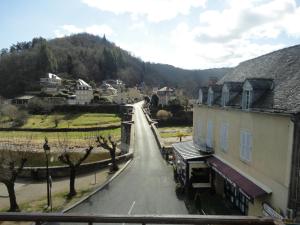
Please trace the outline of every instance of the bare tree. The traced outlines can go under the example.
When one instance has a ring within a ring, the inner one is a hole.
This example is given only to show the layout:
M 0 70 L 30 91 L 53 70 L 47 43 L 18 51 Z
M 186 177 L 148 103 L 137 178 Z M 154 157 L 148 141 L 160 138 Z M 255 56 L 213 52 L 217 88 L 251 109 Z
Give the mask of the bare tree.
M 0 158 L 0 182 L 6 186 L 9 195 L 10 205 L 9 212 L 16 212 L 21 211 L 17 203 L 15 191 L 15 182 L 18 176 L 22 171 L 27 161 L 26 153 L 30 146 L 31 140 L 32 139 L 28 139 L 26 143 L 21 144 L 14 141 L 12 142 L 7 141 L 0 144 L 1 153 Z
M 78 158 L 71 154 L 72 150 L 69 144 L 67 136 L 62 140 L 58 137 L 59 148 L 64 151 L 63 152 L 63 153 L 59 155 L 58 159 L 63 163 L 68 165 L 70 170 L 70 187 L 68 195 L 68 198 L 71 198 L 76 195 L 75 184 L 76 172 L 82 163 L 89 155 L 93 149 L 94 148 L 89 142 L 89 146 L 85 149 L 85 151 L 84 155 Z M 89 137 L 87 140 L 91 140 Z
M 102 136 L 97 136 L 96 142 L 98 143 L 98 147 L 101 147 L 109 151 L 111 157 L 112 169 L 113 171 L 117 171 L 118 169 L 118 165 L 116 163 L 116 148 L 117 144 L 115 140 L 114 142 L 111 136 L 108 137 L 108 139 Z

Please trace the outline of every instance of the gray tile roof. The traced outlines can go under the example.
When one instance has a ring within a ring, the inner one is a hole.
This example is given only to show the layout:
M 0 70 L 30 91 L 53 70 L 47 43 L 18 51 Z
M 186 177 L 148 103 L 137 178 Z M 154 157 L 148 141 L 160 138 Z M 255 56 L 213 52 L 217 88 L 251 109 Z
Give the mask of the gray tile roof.
M 296 112 L 300 112 L 300 45 L 298 45 L 270 53 L 241 63 L 232 71 L 224 76 L 217 84 L 223 84 L 224 82 L 231 81 L 244 82 L 248 78 L 256 78 L 273 79 L 274 85 L 274 89 L 265 93 L 264 98 L 256 103 L 257 105 L 260 101 L 261 106 L 278 111 L 289 112 L 289 113 Z M 272 101 L 272 104 L 269 102 Z

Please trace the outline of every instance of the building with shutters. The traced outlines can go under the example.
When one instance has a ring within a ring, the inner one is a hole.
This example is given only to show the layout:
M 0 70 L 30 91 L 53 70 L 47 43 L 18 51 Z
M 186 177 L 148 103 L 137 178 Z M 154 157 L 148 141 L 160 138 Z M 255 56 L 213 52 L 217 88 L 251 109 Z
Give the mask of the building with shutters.
M 284 49 L 250 60 L 240 63 L 235 69 L 225 76 L 216 84 L 199 89 L 198 103 L 194 105 L 193 120 L 194 131 L 193 136 L 193 142 L 200 154 L 208 154 L 210 157 L 205 157 L 205 161 L 211 169 L 211 187 L 218 194 L 225 198 L 245 215 L 267 215 L 279 218 L 295 218 L 299 221 L 300 211 L 300 149 L 300 70 L 300 45 Z

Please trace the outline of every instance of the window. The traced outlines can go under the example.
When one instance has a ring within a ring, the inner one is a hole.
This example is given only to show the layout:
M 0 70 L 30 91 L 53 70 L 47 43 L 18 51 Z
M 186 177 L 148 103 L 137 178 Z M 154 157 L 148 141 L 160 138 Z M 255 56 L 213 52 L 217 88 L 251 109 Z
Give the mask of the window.
M 203 94 L 201 88 L 199 91 L 199 95 L 198 100 L 201 105 L 203 101 Z
M 220 149 L 225 152 L 227 152 L 228 148 L 228 124 L 223 123 L 222 125 L 221 123 L 220 134 Z
M 210 89 L 209 88 L 207 100 L 207 103 L 210 107 L 213 103 L 213 99 L 214 97 L 213 96 L 214 94 L 212 90 Z
M 246 131 L 241 131 L 240 136 L 240 157 L 242 161 L 250 162 L 252 157 L 252 136 L 250 132 Z
M 251 106 L 251 91 L 249 90 L 245 90 L 243 91 L 242 102 L 242 108 L 245 109 L 249 109 Z
M 210 148 L 214 147 L 212 146 L 213 138 L 213 125 L 212 121 L 208 121 L 207 126 L 207 131 L 206 142 L 206 146 Z
M 200 139 L 201 135 L 201 124 L 199 120 L 198 123 L 197 121 L 195 125 L 194 136 L 194 140 L 195 144 L 199 145 L 199 147 L 201 143 Z
M 227 91 L 223 91 L 222 94 L 222 106 L 224 107 L 228 104 L 229 100 L 229 92 Z

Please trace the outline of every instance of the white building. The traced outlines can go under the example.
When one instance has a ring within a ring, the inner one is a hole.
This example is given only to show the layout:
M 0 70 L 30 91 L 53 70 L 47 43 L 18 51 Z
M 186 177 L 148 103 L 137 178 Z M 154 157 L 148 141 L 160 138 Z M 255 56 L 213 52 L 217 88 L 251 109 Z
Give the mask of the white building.
M 78 79 L 76 83 L 75 96 L 76 94 L 76 104 L 80 104 L 82 105 L 86 104 L 90 104 L 92 99 L 93 99 L 93 90 L 91 86 L 87 83 L 81 79 Z
M 50 73 L 48 73 L 46 77 L 40 78 L 40 83 L 42 87 L 42 91 L 46 92 L 47 93 L 57 93 L 62 84 L 62 79 L 58 76 L 54 74 Z

